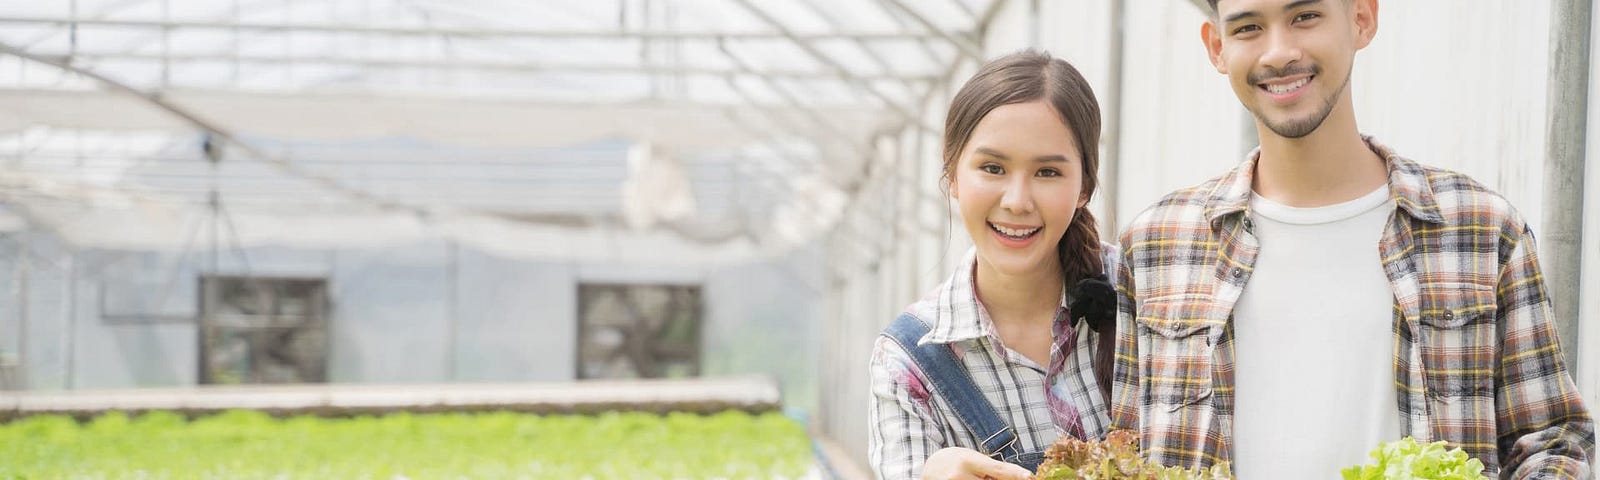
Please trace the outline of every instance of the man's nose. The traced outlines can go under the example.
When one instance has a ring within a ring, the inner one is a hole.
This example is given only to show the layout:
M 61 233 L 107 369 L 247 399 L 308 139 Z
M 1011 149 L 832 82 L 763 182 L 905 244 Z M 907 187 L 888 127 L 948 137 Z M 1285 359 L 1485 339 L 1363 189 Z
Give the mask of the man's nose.
M 1303 58 L 1303 53 L 1293 32 L 1287 29 L 1275 29 L 1268 33 L 1267 46 L 1261 58 L 1260 62 L 1263 66 L 1280 71 Z

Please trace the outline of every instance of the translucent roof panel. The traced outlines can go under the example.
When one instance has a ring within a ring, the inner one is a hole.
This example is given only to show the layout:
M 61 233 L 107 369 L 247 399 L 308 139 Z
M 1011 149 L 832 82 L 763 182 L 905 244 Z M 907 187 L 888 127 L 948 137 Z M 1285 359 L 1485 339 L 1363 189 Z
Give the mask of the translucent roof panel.
M 71 217 L 163 215 L 170 219 L 226 215 L 260 224 L 243 230 L 266 231 L 273 222 L 304 220 L 306 209 L 341 217 L 368 216 L 420 235 L 444 234 L 487 222 L 558 245 L 598 235 L 661 236 L 693 248 L 771 251 L 803 243 L 831 226 L 854 184 L 848 176 L 873 156 L 872 135 L 917 122 L 917 102 L 942 83 L 959 58 L 975 55 L 975 29 L 994 6 L 990 0 L 633 0 L 451 1 L 423 0 L 76 0 L 0 3 L 0 157 L 7 158 L 1 202 L 39 224 L 57 225 Z M 174 234 L 126 228 L 75 229 L 74 242 L 111 247 L 157 247 Z M 341 232 L 306 229 L 310 244 L 336 244 Z M 293 234 L 275 233 L 258 240 L 296 242 Z M 548 255 L 561 249 L 529 247 L 529 255 Z

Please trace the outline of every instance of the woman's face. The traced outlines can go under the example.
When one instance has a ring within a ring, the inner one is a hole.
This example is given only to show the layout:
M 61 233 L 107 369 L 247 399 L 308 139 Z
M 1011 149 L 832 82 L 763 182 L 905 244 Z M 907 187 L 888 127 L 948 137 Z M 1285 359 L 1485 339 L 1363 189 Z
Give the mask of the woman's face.
M 1076 146 L 1076 135 L 1046 102 L 1041 100 L 1001 106 L 990 111 L 974 129 L 954 167 L 950 188 L 951 194 L 957 201 L 964 226 L 975 244 L 980 261 L 1001 273 L 1023 275 L 1043 269 L 1060 269 L 1056 246 L 1071 223 L 1075 210 L 1087 202 L 1082 193 L 1082 157 Z

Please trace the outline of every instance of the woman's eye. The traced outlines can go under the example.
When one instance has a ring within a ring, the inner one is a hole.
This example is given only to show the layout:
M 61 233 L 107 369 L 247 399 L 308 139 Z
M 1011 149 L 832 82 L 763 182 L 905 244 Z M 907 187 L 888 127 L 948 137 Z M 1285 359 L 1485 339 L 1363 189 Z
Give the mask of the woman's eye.
M 1057 177 L 1061 175 L 1061 171 L 1054 169 L 1050 169 L 1046 168 L 1048 169 L 1043 169 L 1038 172 L 1038 176 L 1047 177 Z
M 984 165 L 980 167 L 981 170 L 987 173 L 996 175 L 1000 175 L 1004 173 L 1004 171 L 1001 167 L 997 165 L 990 164 L 988 165 Z

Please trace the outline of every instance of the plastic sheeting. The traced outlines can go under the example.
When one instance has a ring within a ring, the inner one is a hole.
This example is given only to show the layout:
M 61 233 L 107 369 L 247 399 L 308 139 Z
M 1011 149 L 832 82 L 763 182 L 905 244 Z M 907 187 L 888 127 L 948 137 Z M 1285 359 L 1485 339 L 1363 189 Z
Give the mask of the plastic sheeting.
M 0 203 L 8 207 L 0 227 L 46 229 L 77 246 L 118 249 L 186 249 L 209 240 L 223 249 L 270 245 L 331 249 L 444 237 L 515 258 L 706 264 L 780 254 L 831 229 L 878 157 L 876 140 L 924 118 L 921 101 L 942 85 L 953 63 L 976 52 L 977 28 L 992 11 L 991 0 L 950 0 L 939 2 L 811 0 L 453 2 L 369 0 L 250 2 L 80 0 L 68 3 L 0 4 L 0 91 Z M 597 142 L 618 142 L 650 150 L 630 171 L 620 159 L 554 160 L 518 156 L 517 149 L 544 149 L 548 156 L 586 158 L 583 147 Z M 350 149 L 352 157 L 329 162 L 303 145 L 333 148 L 373 141 L 427 145 L 423 155 Z M 484 162 L 462 160 L 486 149 L 505 149 L 507 158 Z
M 663 149 L 736 147 L 766 140 L 762 132 L 743 125 L 741 119 L 774 116 L 798 123 L 799 112 L 734 104 L 714 106 L 649 102 L 614 104 L 584 104 L 500 99 L 378 95 L 355 92 L 278 94 L 182 90 L 162 92 L 161 98 L 195 116 L 239 133 L 283 140 L 340 140 L 382 137 L 403 137 L 435 143 L 468 147 L 556 147 L 615 138 L 651 143 Z M 196 127 L 136 96 L 97 90 L 75 91 L 29 89 L 0 90 L 0 134 L 17 132 L 28 127 L 45 126 L 76 129 L 193 132 Z M 869 134 L 882 129 L 890 120 L 881 109 L 858 106 L 817 109 L 816 114 L 826 118 L 837 130 Z

